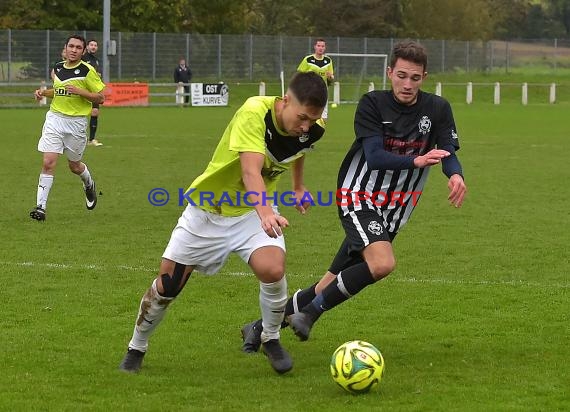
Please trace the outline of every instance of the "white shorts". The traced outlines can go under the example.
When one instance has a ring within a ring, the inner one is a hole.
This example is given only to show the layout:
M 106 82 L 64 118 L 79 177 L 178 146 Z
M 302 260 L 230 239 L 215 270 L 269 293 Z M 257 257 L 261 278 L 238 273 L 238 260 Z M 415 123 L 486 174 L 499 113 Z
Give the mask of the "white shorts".
M 244 262 L 248 263 L 251 255 L 256 249 L 266 246 L 276 246 L 285 251 L 285 244 L 284 237 L 271 238 L 263 231 L 259 217 L 255 211 L 250 212 L 242 216 L 230 217 L 209 213 L 195 206 L 187 205 L 184 211 L 172 233 L 170 240 L 162 257 L 184 265 L 194 266 L 196 270 L 205 274 L 216 274 L 227 260 L 231 252 L 237 253 Z
M 87 131 L 88 121 L 86 116 L 67 116 L 50 110 L 46 114 L 46 119 L 43 126 L 42 134 L 38 143 L 38 151 L 45 153 L 57 153 L 61 154 L 65 153 L 68 159 L 72 161 L 78 161 L 82 158 L 87 142 Z

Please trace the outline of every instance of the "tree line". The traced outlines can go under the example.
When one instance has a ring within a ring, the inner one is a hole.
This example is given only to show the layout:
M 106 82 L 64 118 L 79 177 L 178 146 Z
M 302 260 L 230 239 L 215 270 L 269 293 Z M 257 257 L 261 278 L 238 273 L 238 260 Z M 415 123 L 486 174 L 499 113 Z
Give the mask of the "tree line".
M 340 1 L 320 0 L 111 0 L 111 31 L 134 32 L 223 34 L 253 34 L 301 36 L 335 36 L 412 38 L 462 40 L 478 40 L 528 38 L 570 38 L 570 0 L 344 0 Z M 0 2 L 0 29 L 40 29 L 101 31 L 103 24 L 103 0 L 11 0 Z

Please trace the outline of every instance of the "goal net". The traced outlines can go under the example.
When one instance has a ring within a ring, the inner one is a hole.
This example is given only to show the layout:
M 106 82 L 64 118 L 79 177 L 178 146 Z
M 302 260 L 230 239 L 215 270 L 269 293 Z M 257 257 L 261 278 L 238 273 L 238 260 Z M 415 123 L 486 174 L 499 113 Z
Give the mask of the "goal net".
M 363 94 L 375 89 L 380 90 L 386 89 L 386 74 L 388 54 L 348 53 L 326 53 L 333 58 L 333 63 L 335 79 L 332 98 L 328 98 L 330 102 L 338 104 L 347 103 L 357 103 Z

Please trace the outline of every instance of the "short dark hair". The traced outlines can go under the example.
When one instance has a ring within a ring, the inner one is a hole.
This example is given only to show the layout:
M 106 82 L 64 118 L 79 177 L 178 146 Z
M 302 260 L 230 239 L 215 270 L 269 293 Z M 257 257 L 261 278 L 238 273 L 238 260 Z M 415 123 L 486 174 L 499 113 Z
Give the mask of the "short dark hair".
M 394 45 L 391 58 L 390 65 L 393 68 L 395 65 L 397 60 L 400 59 L 412 62 L 423 66 L 424 73 L 427 68 L 428 59 L 427 52 L 426 48 L 417 42 L 413 41 L 402 41 Z
M 65 43 L 65 47 L 68 44 L 70 39 L 75 39 L 79 40 L 83 43 L 83 47 L 85 50 L 86 46 L 86 41 L 84 37 L 80 35 L 76 34 L 72 35 L 70 35 L 67 39 Z
M 87 43 L 88 44 L 92 42 L 94 42 L 98 44 L 98 41 L 96 39 L 92 38 L 88 40 Z
M 314 44 L 315 44 L 319 42 L 324 42 L 326 43 L 325 39 L 321 37 L 317 38 L 316 37 Z
M 323 108 L 326 106 L 328 98 L 328 93 L 326 83 L 319 75 L 314 72 L 297 72 L 291 79 L 288 87 L 298 100 L 301 105 Z

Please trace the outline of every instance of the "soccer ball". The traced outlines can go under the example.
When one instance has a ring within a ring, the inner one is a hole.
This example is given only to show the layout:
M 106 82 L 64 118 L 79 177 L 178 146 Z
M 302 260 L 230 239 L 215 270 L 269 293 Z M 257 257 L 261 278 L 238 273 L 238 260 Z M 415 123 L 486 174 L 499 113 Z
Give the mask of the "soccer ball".
M 339 106 L 335 103 L 332 103 L 331 106 L 331 108 L 336 108 Z
M 338 347 L 333 354 L 330 365 L 330 371 L 333 379 L 340 387 L 353 394 L 365 393 L 378 386 L 384 370 L 384 360 L 380 351 L 370 343 L 359 340 L 347 342 Z

